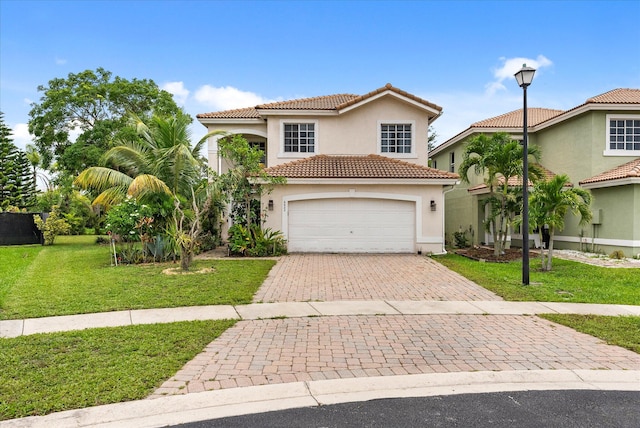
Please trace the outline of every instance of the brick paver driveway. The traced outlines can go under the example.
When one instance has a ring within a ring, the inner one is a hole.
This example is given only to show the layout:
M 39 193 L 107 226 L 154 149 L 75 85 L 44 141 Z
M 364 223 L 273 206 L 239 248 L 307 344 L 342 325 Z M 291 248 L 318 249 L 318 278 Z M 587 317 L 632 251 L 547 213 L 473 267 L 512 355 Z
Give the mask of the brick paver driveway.
M 475 300 L 503 300 L 499 297 L 427 257 L 414 255 L 362 255 L 340 254 L 291 254 L 280 259 L 254 298 L 254 302 L 321 301 L 354 300 L 447 300 L 452 301 Z
M 242 320 L 224 333 L 157 390 L 152 397 L 254 385 L 327 379 L 433 373 L 496 370 L 618 369 L 640 370 L 640 355 L 615 346 L 610 346 L 595 338 L 533 316 L 503 315 L 433 315 L 361 315 Z M 426 257 L 411 255 L 290 255 L 280 259 L 257 294 L 255 302 L 366 300 L 501 300 L 500 298 Z

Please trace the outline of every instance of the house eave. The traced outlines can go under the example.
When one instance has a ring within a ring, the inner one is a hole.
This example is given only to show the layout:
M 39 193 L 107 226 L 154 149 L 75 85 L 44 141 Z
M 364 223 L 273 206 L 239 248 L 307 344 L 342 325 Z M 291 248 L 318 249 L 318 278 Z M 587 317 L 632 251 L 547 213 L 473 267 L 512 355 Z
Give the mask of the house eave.
M 419 179 L 394 178 L 287 178 L 286 185 L 417 185 L 435 185 L 439 186 L 454 185 L 459 183 L 458 179 L 427 178 Z
M 325 110 L 303 109 L 257 109 L 258 113 L 262 116 L 335 116 L 338 114 L 336 110 Z
M 640 184 L 640 177 L 624 177 L 626 178 L 615 179 L 597 182 L 580 184 L 580 187 L 587 190 L 611 187 L 615 187 L 619 186 Z
M 240 124 L 263 124 L 265 119 L 259 118 L 198 118 L 198 120 L 202 125 L 206 127 L 209 125 L 217 125 Z

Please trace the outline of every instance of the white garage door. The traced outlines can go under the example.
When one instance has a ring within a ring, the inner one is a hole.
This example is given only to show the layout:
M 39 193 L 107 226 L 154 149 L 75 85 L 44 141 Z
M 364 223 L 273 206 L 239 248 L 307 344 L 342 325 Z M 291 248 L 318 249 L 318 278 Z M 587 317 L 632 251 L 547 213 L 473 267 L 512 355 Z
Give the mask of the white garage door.
M 321 199 L 298 201 L 293 201 L 288 204 L 288 248 L 290 252 L 386 253 L 413 253 L 415 249 L 415 202 L 391 200 L 346 198 L 347 199 Z

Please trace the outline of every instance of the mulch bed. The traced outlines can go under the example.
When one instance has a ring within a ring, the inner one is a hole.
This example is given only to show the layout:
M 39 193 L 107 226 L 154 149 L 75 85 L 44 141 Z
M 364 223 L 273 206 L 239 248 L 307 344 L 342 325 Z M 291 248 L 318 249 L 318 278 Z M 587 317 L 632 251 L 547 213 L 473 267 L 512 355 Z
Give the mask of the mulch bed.
M 474 260 L 481 261 L 499 263 L 505 263 L 522 259 L 522 250 L 518 248 L 506 249 L 504 255 L 498 256 L 494 256 L 494 249 L 489 247 L 471 247 L 473 248 L 459 249 L 454 253 Z M 529 256 L 531 258 L 539 256 L 540 255 L 530 251 Z

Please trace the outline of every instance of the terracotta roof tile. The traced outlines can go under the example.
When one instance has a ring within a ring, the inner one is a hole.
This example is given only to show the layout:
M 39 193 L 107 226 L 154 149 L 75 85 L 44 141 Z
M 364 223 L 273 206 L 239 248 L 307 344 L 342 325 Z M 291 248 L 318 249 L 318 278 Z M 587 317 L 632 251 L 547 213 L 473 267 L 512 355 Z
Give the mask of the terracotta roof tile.
M 549 180 L 555 177 L 557 175 L 540 164 L 535 164 L 538 168 L 542 169 L 543 173 L 543 180 Z M 522 186 L 522 177 L 510 177 L 508 181 L 508 187 L 515 187 Z M 488 186 L 484 183 L 468 188 L 468 192 L 476 191 L 488 188 Z M 500 184 L 504 183 L 504 177 L 498 177 L 498 183 Z M 564 187 L 573 187 L 573 183 L 567 183 Z M 533 186 L 533 182 L 529 179 L 529 186 Z
M 265 169 L 269 175 L 291 178 L 359 178 L 372 179 L 389 178 L 396 179 L 400 178 L 411 179 L 455 179 L 459 178 L 458 174 L 448 172 L 378 155 L 371 154 L 364 156 L 347 155 L 339 156 L 317 155 L 312 157 L 294 161 Z
M 322 96 L 269 103 L 262 104 L 258 106 L 238 109 L 207 113 L 197 114 L 196 118 L 225 119 L 248 118 L 260 118 L 259 110 L 337 110 L 345 108 L 372 97 L 385 91 L 389 90 L 420 103 L 428 106 L 438 111 L 442 111 L 442 108 L 430 102 L 395 87 L 390 84 L 388 84 L 383 87 L 370 92 L 364 95 L 344 94 L 339 94 Z
M 638 158 L 619 166 L 587 179 L 580 181 L 580 185 L 614 180 L 619 179 L 640 177 L 640 158 Z
M 587 99 L 586 104 L 593 103 L 618 104 L 640 104 L 640 89 L 619 88 L 612 90 L 600 95 Z
M 196 116 L 197 118 L 228 119 L 243 119 L 260 118 L 260 116 L 256 109 L 252 107 L 237 109 L 216 112 L 197 114 Z
M 476 122 L 471 125 L 471 128 L 479 127 L 486 128 L 515 128 L 522 127 L 524 118 L 522 108 L 502 115 Z M 563 110 L 558 110 L 542 108 L 528 108 L 527 111 L 528 126 L 534 126 L 558 115 L 563 113 Z
M 344 104 L 338 106 L 338 110 L 339 109 L 345 108 L 351 105 L 356 104 L 371 97 L 386 91 L 389 90 L 420 103 L 428 106 L 438 111 L 442 111 L 442 107 L 439 106 L 421 98 L 395 87 L 388 82 L 384 87 L 379 88 L 366 94 L 357 97 L 344 103 Z
M 303 110 L 335 110 L 339 106 L 352 100 L 359 97 L 357 95 L 349 94 L 337 94 L 333 95 L 322 96 L 270 103 L 256 106 L 256 109 L 266 109 Z

